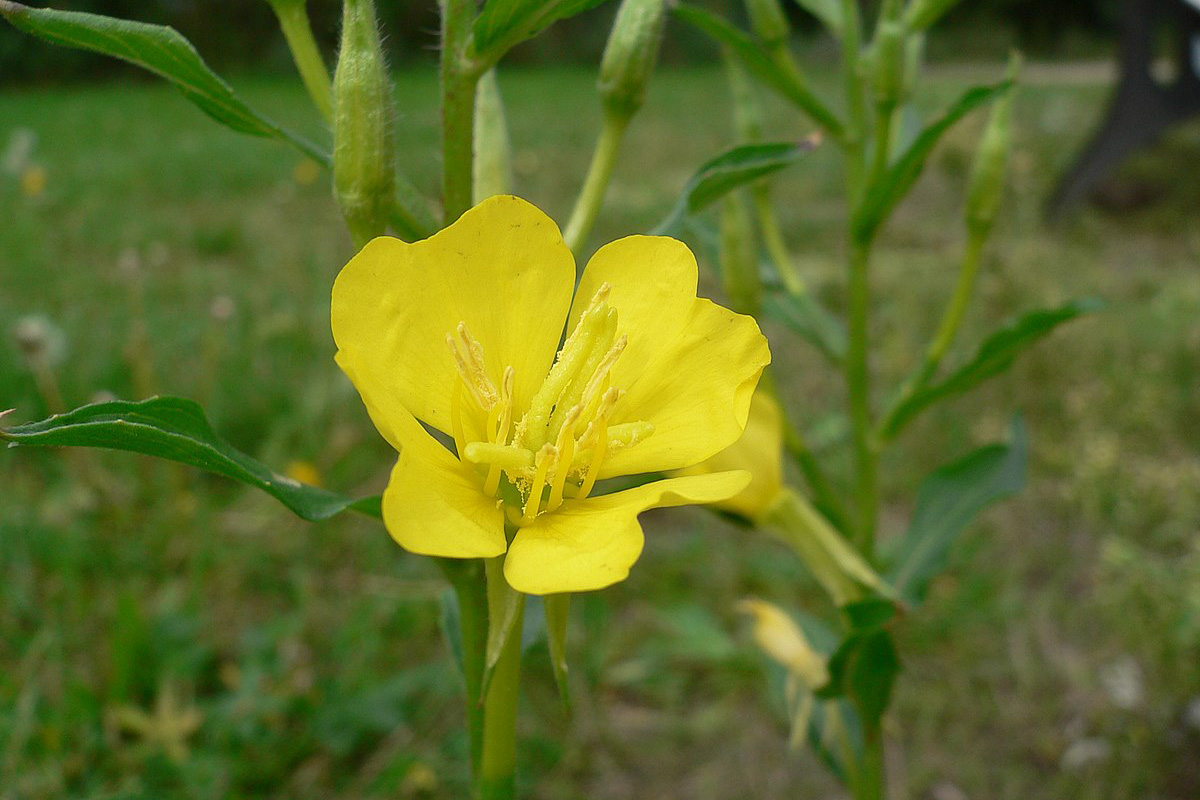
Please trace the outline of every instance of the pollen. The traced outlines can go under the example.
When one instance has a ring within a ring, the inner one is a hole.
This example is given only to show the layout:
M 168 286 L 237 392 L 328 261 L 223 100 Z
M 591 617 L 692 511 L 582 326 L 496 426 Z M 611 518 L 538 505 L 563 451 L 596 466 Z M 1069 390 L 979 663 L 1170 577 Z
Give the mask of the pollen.
M 593 490 L 607 454 L 634 446 L 654 433 L 654 425 L 645 421 L 609 423 L 624 392 L 613 384 L 613 371 L 628 346 L 628 336 L 618 333 L 618 311 L 608 304 L 611 287 L 604 283 L 592 297 L 518 421 L 514 401 L 515 370 L 511 365 L 504 369 L 498 389 L 488 369 L 483 348 L 462 321 L 446 337 L 459 376 L 451 400 L 452 431 L 461 461 L 478 469 L 484 492 L 501 504 L 508 503 L 506 514 L 512 525 L 530 525 L 540 514 L 554 512 L 569 500 L 587 498 Z M 501 491 L 501 479 L 516 490 Z

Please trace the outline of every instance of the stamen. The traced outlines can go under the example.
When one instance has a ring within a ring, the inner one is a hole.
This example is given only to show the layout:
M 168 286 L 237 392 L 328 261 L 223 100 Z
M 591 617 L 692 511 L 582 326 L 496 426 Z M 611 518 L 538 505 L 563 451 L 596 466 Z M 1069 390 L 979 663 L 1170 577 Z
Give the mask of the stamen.
M 507 440 L 512 415 L 513 389 L 515 374 L 515 369 L 511 365 L 506 368 L 502 379 L 500 401 L 498 406 L 499 414 L 497 429 L 489 438 L 498 445 L 503 445 Z M 495 497 L 498 488 L 502 465 L 496 462 L 491 463 L 484 485 L 484 491 L 490 496 Z
M 596 426 L 596 442 L 585 478 L 580 488 L 578 499 L 586 499 L 594 487 L 599 471 L 607 452 L 607 414 L 597 416 L 593 422 Z M 592 430 L 591 425 L 588 432 Z
M 481 408 L 488 412 L 499 402 L 495 386 L 486 372 L 483 348 L 471 335 L 465 323 L 461 322 L 457 325 L 458 340 L 451 334 L 447 334 L 447 342 L 452 350 L 459 373 L 467 387 Z
M 562 503 L 564 488 L 572 463 L 575 447 L 574 430 L 579 419 L 581 410 L 579 406 L 575 406 L 568 413 L 559 433 L 556 446 L 559 455 L 557 467 L 551 485 L 551 491 L 547 505 L 547 511 L 555 511 Z
M 541 495 L 545 485 L 547 472 L 557 459 L 557 449 L 552 445 L 547 444 L 542 447 L 537 454 L 535 461 L 536 465 L 534 478 L 531 484 L 524 508 L 524 512 L 521 525 L 530 525 L 537 515 L 541 502 Z

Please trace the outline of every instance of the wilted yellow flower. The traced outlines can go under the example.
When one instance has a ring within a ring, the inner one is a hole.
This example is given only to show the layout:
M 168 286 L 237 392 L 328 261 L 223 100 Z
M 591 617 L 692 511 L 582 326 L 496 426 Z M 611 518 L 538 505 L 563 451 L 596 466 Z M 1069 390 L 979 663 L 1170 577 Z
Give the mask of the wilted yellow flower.
M 829 681 L 825 658 L 815 651 L 798 625 L 783 611 L 773 604 L 753 598 L 739 602 L 739 610 L 751 614 L 754 619 L 753 635 L 757 644 L 774 660 L 800 679 L 811 689 L 819 689 Z
M 737 495 L 713 504 L 717 507 L 756 519 L 772 507 L 783 487 L 782 480 L 782 417 L 778 402 L 766 391 L 761 389 L 754 394 L 745 430 L 736 442 L 707 460 L 693 467 L 678 471 L 682 475 L 696 475 L 729 470 L 745 470 L 751 474 L 751 482 Z
M 596 494 L 597 480 L 684 468 L 709 458 L 737 439 L 744 429 L 755 385 L 771 357 L 755 321 L 696 297 L 697 266 L 687 246 L 668 237 L 630 236 L 603 247 L 591 258 L 576 290 L 574 260 L 553 220 L 522 199 L 502 195 L 485 201 L 438 234 L 412 245 L 386 236 L 375 239 L 347 264 L 334 283 L 332 315 L 338 363 L 355 384 L 378 430 L 401 453 L 383 496 L 384 522 L 392 536 L 409 551 L 442 557 L 487 558 L 505 555 L 504 574 L 515 590 L 536 594 L 591 590 L 623 580 L 645 543 L 637 515 L 648 508 L 724 500 L 744 488 L 750 477 L 741 471 L 672 478 L 609 494 Z M 454 441 L 452 452 L 420 423 Z

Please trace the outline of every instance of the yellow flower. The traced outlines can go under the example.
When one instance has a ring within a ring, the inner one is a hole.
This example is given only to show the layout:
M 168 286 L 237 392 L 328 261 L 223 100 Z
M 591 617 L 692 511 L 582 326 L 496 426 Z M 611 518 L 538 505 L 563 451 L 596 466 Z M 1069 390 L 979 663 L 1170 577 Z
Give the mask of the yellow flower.
M 766 391 L 761 389 L 754 394 L 744 434 L 733 444 L 702 463 L 677 472 L 682 475 L 696 475 L 729 470 L 745 470 L 751 474 L 751 481 L 740 493 L 712 505 L 754 519 L 758 518 L 773 505 L 782 490 L 782 416 L 777 401 Z
M 355 384 L 378 430 L 400 454 L 383 497 L 384 522 L 396 542 L 415 553 L 460 558 L 505 557 L 504 575 L 517 591 L 539 594 L 598 589 L 624 579 L 645 542 L 637 517 L 645 509 L 721 500 L 743 489 L 749 476 L 736 472 L 672 478 L 605 495 L 596 494 L 597 480 L 677 469 L 705 460 L 740 437 L 759 376 L 771 357 L 755 322 L 696 296 L 697 264 L 684 244 L 666 237 L 633 236 L 610 243 L 593 255 L 575 291 L 575 263 L 554 222 L 523 199 L 501 196 L 486 200 L 430 239 L 410 244 L 387 237 L 376 238 L 346 265 L 333 286 L 332 320 L 338 363 Z M 455 441 L 453 452 L 434 437 Z

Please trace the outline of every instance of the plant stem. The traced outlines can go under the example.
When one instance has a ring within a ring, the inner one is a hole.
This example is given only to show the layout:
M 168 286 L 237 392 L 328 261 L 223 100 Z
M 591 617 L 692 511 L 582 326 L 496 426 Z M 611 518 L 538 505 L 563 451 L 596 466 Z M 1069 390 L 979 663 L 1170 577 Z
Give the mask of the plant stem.
M 793 261 L 783 237 L 775 210 L 770 198 L 770 184 L 764 181 L 754 185 L 751 190 L 755 210 L 766 251 L 782 280 L 787 291 L 795 297 L 807 293 L 807 285 Z
M 454 590 L 458 602 L 461 634 L 472 773 L 478 776 L 482 757 L 484 736 L 484 709 L 481 699 L 482 678 L 485 667 L 488 614 L 485 574 L 482 563 L 477 560 L 438 559 L 439 564 Z
M 877 513 L 877 448 L 872 430 L 871 407 L 871 387 L 869 363 L 869 317 L 870 305 L 869 272 L 870 241 L 851 240 L 848 312 L 848 345 L 845 363 L 845 376 L 853 435 L 855 464 L 855 502 L 857 511 L 854 542 L 862 555 L 869 561 L 873 559 L 874 535 Z
M 515 791 L 514 783 L 517 743 L 516 725 L 519 696 L 520 663 L 522 651 L 522 615 L 519 610 L 516 621 L 493 672 L 483 709 L 484 716 L 482 754 L 478 773 L 477 792 L 480 800 L 512 800 Z M 503 580 L 502 573 L 497 579 Z
M 861 768 L 853 782 L 852 790 L 855 800 L 884 800 L 886 794 L 884 753 L 882 731 L 879 724 L 868 726 L 864 732 L 864 747 Z
M 865 88 L 861 67 L 861 45 L 860 16 L 857 0 L 842 0 L 843 31 L 842 44 L 842 68 L 847 109 L 846 131 L 843 140 L 849 192 L 849 206 L 853 208 L 857 206 L 863 186 L 863 151 L 867 120 Z
M 564 239 L 569 248 L 577 254 L 586 242 L 601 208 L 615 165 L 618 152 L 631 117 L 630 115 L 606 111 L 602 127 L 584 183 L 565 229 Z
M 441 65 L 444 224 L 449 225 L 472 206 L 474 130 L 476 88 L 482 69 L 469 55 L 472 36 L 471 26 L 476 6 L 472 0 L 442 0 L 442 42 Z
M 316 108 L 327 123 L 332 121 L 332 94 L 330 76 L 313 35 L 305 3 L 301 0 L 297 2 L 272 2 L 273 7 L 301 78 Z
M 987 234 L 969 234 L 961 268 L 954 293 L 944 312 L 938 331 L 928 348 L 920 366 L 904 383 L 887 413 L 878 425 L 877 434 L 881 440 L 889 439 L 898 432 L 892 430 L 896 412 L 931 381 L 956 338 L 975 291 L 975 287 L 982 260 L 982 253 Z

